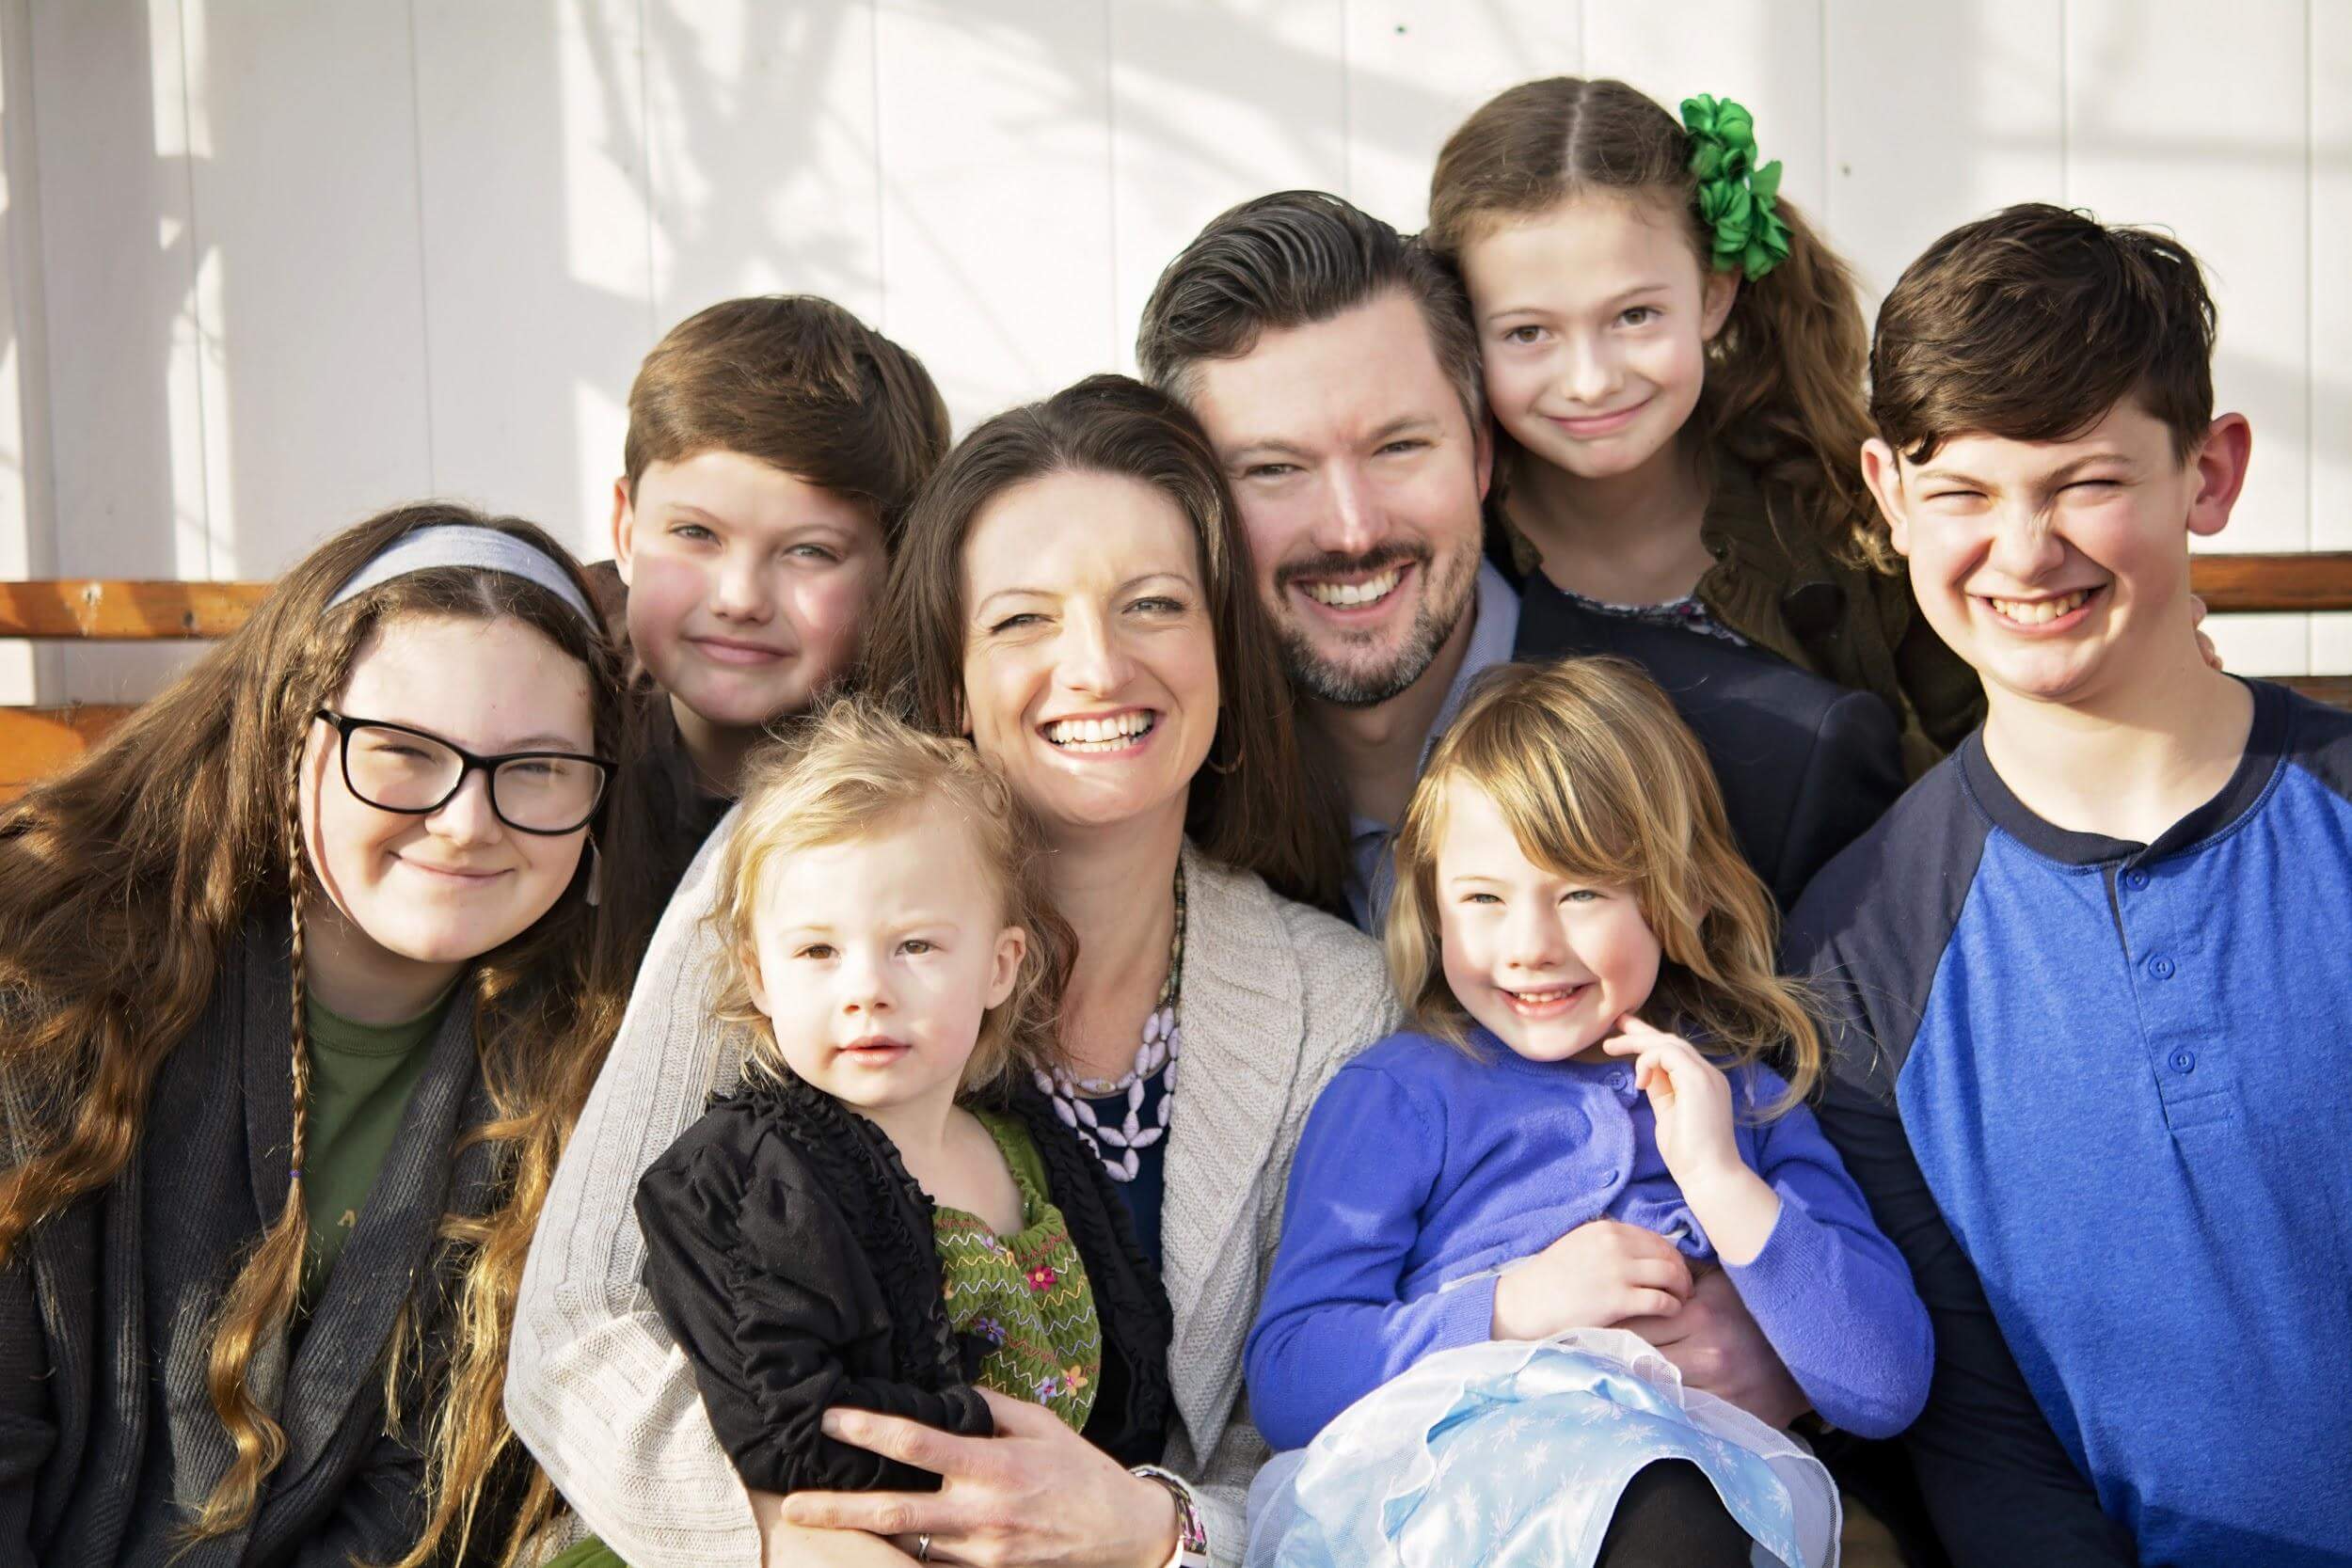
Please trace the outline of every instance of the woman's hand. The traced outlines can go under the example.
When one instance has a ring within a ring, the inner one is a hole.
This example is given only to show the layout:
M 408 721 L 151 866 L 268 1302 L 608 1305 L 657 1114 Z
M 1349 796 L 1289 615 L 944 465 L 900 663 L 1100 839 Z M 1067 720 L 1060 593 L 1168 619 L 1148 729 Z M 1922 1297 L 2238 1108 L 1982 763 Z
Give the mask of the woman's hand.
M 1618 1033 L 1601 1042 L 1610 1054 L 1635 1057 L 1635 1085 L 1649 1096 L 1661 1156 L 1720 1259 L 1734 1266 L 1753 1262 L 1768 1242 L 1779 1217 L 1780 1196 L 1746 1165 L 1734 1134 L 1732 1092 L 1726 1075 L 1689 1042 L 1628 1014 L 1618 1021 Z
M 1041 1406 L 981 1389 L 995 1423 L 993 1437 L 965 1437 L 901 1418 L 836 1406 L 822 1418 L 826 1435 L 943 1476 L 938 1493 L 795 1493 L 784 1501 L 787 1521 L 808 1528 L 860 1530 L 907 1543 L 928 1535 L 928 1561 L 992 1567 L 1158 1568 L 1174 1553 L 1178 1523 L 1173 1500 L 1160 1483 L 1134 1476 Z
M 1628 1319 L 1671 1316 L 1690 1293 L 1692 1283 L 1688 1264 L 1672 1243 L 1650 1230 L 1602 1218 L 1585 1223 L 1501 1275 L 1496 1283 L 1490 1333 L 1497 1339 L 1541 1339 L 1579 1327 L 1609 1327 Z

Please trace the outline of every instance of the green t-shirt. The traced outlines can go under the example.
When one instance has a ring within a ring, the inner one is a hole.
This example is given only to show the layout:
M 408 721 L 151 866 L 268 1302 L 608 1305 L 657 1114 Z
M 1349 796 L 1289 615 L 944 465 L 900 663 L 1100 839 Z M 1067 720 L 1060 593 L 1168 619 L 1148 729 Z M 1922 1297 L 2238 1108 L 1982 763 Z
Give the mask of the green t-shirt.
M 310 1072 L 303 1185 L 310 1234 L 300 1291 L 300 1310 L 308 1314 L 354 1228 L 370 1191 L 398 1134 L 409 1101 L 431 1053 L 430 1046 L 454 993 L 454 986 L 417 1018 L 387 1025 L 370 1025 L 345 1019 L 311 997 L 306 999 Z

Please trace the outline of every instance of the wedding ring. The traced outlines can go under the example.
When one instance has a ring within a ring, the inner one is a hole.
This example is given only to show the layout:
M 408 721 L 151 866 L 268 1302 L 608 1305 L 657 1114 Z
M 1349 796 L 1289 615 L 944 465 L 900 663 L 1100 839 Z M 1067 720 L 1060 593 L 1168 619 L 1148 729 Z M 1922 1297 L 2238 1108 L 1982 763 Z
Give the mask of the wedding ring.
M 919 1562 L 927 1562 L 930 1546 L 931 1536 L 927 1531 L 917 1534 L 915 1559 Z

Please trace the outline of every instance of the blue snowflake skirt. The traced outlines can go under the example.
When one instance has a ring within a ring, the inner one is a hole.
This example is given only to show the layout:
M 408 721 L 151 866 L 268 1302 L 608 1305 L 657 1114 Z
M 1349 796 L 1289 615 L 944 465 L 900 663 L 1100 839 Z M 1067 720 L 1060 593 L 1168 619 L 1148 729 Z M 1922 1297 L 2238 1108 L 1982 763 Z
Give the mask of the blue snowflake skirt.
M 1798 1440 L 1703 1392 L 1682 1388 L 1677 1371 L 1650 1345 L 1624 1330 L 1582 1330 L 1548 1342 L 1490 1342 L 1436 1354 L 1343 1412 L 1309 1449 L 1277 1456 L 1261 1473 L 1249 1495 L 1248 1568 L 1590 1568 L 1625 1486 L 1643 1466 L 1661 1459 L 1688 1459 L 1708 1477 L 1733 1516 L 1754 1540 L 1756 1568 L 1836 1568 L 1840 1517 L 1837 1496 L 1825 1469 Z

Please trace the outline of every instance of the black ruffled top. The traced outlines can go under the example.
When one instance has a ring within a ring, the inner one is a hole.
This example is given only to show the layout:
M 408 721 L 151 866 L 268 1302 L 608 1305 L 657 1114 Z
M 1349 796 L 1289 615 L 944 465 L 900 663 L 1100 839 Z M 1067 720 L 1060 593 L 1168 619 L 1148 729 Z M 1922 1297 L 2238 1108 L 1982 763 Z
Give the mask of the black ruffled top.
M 648 1246 L 644 1281 L 659 1312 L 690 1359 L 713 1428 L 747 1486 L 760 1490 L 934 1490 L 938 1476 L 823 1436 L 818 1422 L 834 1404 L 900 1416 L 964 1435 L 989 1435 L 993 1425 L 973 1381 L 991 1345 L 954 1335 L 943 1299 L 930 1199 L 907 1173 L 891 1141 L 873 1123 L 796 1078 L 755 1072 L 676 1141 L 644 1175 L 634 1205 Z M 1167 1368 L 1172 1317 L 1155 1269 L 1138 1249 L 1128 1215 L 1095 1157 L 1037 1091 L 1022 1085 L 997 1103 L 1028 1130 L 1092 1286 L 1104 1341 L 1101 1384 L 1083 1435 L 1126 1465 L 1157 1460 L 1172 1407 Z

